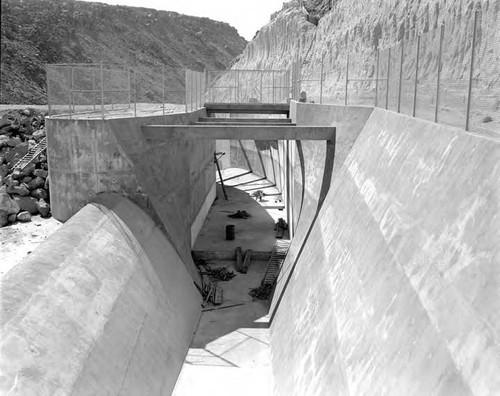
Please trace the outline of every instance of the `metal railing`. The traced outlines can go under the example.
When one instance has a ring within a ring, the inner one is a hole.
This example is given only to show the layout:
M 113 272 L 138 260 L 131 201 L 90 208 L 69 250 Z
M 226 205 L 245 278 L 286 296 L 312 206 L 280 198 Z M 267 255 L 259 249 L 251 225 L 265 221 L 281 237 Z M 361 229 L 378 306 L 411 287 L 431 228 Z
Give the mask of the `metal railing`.
M 265 103 L 279 103 L 289 101 L 291 87 L 290 70 L 227 70 L 225 71 L 207 71 L 207 90 L 206 99 L 208 102 L 237 103 L 256 102 Z
M 103 118 L 120 115 L 136 116 L 143 114 L 166 114 L 174 112 L 190 111 L 203 105 L 204 84 L 202 85 L 204 74 L 187 69 L 147 68 L 133 68 L 122 65 L 114 65 L 102 63 L 89 63 L 87 64 L 52 64 L 46 66 L 47 76 L 47 90 L 49 115 L 54 116 L 68 117 L 83 116 L 90 118 Z

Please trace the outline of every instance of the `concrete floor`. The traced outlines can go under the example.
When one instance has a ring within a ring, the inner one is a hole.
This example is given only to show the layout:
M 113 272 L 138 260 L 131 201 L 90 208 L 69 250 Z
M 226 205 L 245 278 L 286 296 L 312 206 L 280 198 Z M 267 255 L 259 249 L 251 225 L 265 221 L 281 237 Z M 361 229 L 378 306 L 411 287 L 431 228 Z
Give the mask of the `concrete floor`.
M 252 261 L 247 274 L 237 273 L 234 262 L 218 260 L 208 263 L 212 266 L 225 266 L 238 274 L 228 282 L 219 282 L 219 286 L 223 289 L 223 300 L 222 309 L 212 306 L 206 306 L 202 315 L 173 394 L 174 396 L 211 395 L 223 396 L 272 395 L 273 386 L 271 369 L 269 325 L 267 316 L 269 308 L 269 301 L 253 300 L 249 293 L 250 289 L 259 286 L 267 267 L 267 261 Z M 239 245 L 243 250 L 266 251 L 271 252 L 275 243 L 274 223 L 281 217 L 285 218 L 286 212 L 278 209 L 283 205 L 275 200 L 280 194 L 270 182 L 250 173 L 246 170 L 233 168 L 223 172 L 229 200 L 225 201 L 218 185 L 218 199 L 211 208 L 193 249 L 197 251 L 233 251 Z M 236 224 L 236 237 L 234 241 L 225 241 L 225 224 Z M 233 219 L 226 217 L 237 210 L 245 210 L 253 216 L 248 219 Z M 262 202 L 257 202 L 249 194 L 261 188 L 267 195 Z
M 281 202 L 276 202 L 281 193 L 268 181 L 243 169 L 232 168 L 222 172 L 229 200 L 225 201 L 219 182 L 217 188 L 217 199 L 214 203 L 201 230 L 193 247 L 193 251 L 216 252 L 233 252 L 239 245 L 243 250 L 250 249 L 256 252 L 271 252 L 276 241 L 274 228 L 274 224 L 280 217 L 286 219 L 286 213 Z M 230 224 L 235 225 L 235 240 L 229 241 L 225 239 L 225 227 Z M 252 217 L 245 219 L 237 219 L 229 218 L 228 215 L 236 212 L 238 210 L 246 210 Z M 259 203 L 249 195 L 260 189 L 267 195 Z
M 251 288 L 259 286 L 268 265 L 265 261 L 251 262 L 247 275 L 238 273 L 231 281 L 219 283 L 224 292 L 224 301 L 221 307 L 237 304 L 243 305 L 203 312 L 174 391 L 174 396 L 211 395 L 223 396 L 228 395 L 272 395 L 272 379 L 270 353 L 270 340 L 267 315 L 268 311 L 268 301 L 253 300 L 248 293 Z M 229 261 L 215 261 L 212 266 L 227 266 L 236 273 L 233 263 Z M 217 307 L 208 306 L 204 309 L 212 309 Z

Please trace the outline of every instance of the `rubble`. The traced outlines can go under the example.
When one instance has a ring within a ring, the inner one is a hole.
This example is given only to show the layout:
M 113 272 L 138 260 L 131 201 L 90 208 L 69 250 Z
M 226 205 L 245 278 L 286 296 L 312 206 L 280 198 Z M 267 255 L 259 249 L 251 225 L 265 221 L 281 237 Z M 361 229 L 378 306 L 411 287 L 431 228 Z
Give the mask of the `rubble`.
M 46 135 L 44 114 L 30 108 L 18 110 L 11 110 L 2 115 L 0 119 L 0 228 L 16 221 L 30 221 L 32 215 L 39 213 L 44 217 L 50 217 L 50 202 L 48 165 L 46 155 L 41 155 L 22 169 L 15 169 L 14 166 L 27 154 L 29 149 Z

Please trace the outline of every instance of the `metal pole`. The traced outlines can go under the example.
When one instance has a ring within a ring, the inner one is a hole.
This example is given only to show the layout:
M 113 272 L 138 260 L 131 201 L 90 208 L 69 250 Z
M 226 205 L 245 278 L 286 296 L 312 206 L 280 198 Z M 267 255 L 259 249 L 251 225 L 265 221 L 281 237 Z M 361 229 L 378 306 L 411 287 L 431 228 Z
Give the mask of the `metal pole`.
M 131 106 L 131 83 L 130 72 L 130 68 L 127 69 L 128 87 L 128 99 L 129 103 L 128 108 L 132 107 Z
M 398 101 L 398 107 L 397 105 L 398 111 L 399 114 L 400 112 L 401 103 L 402 83 L 403 70 L 404 50 L 404 38 L 401 43 L 401 55 L 400 62 L 399 81 Z
M 101 85 L 101 114 L 103 120 L 104 118 L 104 75 L 103 64 L 101 61 L 100 65 L 100 69 Z
M 72 105 L 71 107 L 72 99 L 72 68 L 70 65 L 69 74 L 69 83 L 68 100 L 69 114 L 71 120 L 72 114 Z
M 188 83 L 188 69 L 185 69 L 184 74 L 185 93 L 185 113 L 189 112 L 188 111 L 188 98 L 189 94 Z
M 239 70 L 237 70 L 236 73 L 236 84 L 235 97 L 236 103 L 238 103 L 240 102 L 239 87 Z
M 133 74 L 134 78 L 134 117 L 137 117 L 137 84 L 136 77 L 136 73 L 135 69 Z
M 374 106 L 377 107 L 378 103 L 378 93 L 379 75 L 379 50 L 377 47 L 376 60 L 376 78 L 375 95 Z
M 347 106 L 348 102 L 348 90 L 349 72 L 349 53 L 347 53 L 346 64 L 346 70 L 345 89 L 345 106 Z
M 388 109 L 389 99 L 390 79 L 390 70 L 391 52 L 391 48 L 389 48 L 388 51 L 387 69 L 387 73 L 386 92 L 386 102 L 385 106 L 386 110 Z
M 218 154 L 214 153 L 214 161 L 216 164 L 217 171 L 219 175 L 221 186 L 224 197 L 227 202 L 228 198 L 225 188 L 223 179 L 218 161 L 217 155 Z
M 94 70 L 95 69 L 91 68 L 92 76 L 92 94 L 93 110 L 96 111 L 95 94 L 95 81 Z
M 272 72 L 272 103 L 275 103 L 275 78 L 274 69 Z
M 260 77 L 260 101 L 262 104 L 262 97 L 263 81 L 263 71 L 261 70 L 259 71 Z
M 164 68 L 162 68 L 162 106 L 163 116 L 165 116 L 165 77 Z
M 412 116 L 415 117 L 416 113 L 417 92 L 418 84 L 418 71 L 419 65 L 420 45 L 420 41 L 421 37 L 420 34 L 417 38 L 416 60 L 415 73 L 414 89 L 413 106 Z
M 322 104 L 323 88 L 323 80 L 324 62 L 324 58 L 323 56 L 321 61 L 320 78 L 320 104 Z
M 47 98 L 48 110 L 49 116 L 52 115 L 51 102 L 51 96 L 52 98 L 51 91 L 51 73 L 48 71 L 51 69 L 49 65 L 48 65 L 45 66 L 47 79 Z
M 441 70 L 442 64 L 441 66 L 442 58 L 442 47 L 444 36 L 444 24 L 442 24 L 440 30 L 440 40 L 439 44 L 438 63 L 437 77 L 436 96 L 435 115 L 434 120 L 437 124 L 438 120 L 439 103 L 440 99 L 440 88 Z
M 469 75 L 468 94 L 467 105 L 465 130 L 469 132 L 470 122 L 471 97 L 472 94 L 473 74 L 473 69 L 475 57 L 476 36 L 477 22 L 478 11 L 476 10 L 474 17 L 474 21 L 471 52 L 470 70 Z

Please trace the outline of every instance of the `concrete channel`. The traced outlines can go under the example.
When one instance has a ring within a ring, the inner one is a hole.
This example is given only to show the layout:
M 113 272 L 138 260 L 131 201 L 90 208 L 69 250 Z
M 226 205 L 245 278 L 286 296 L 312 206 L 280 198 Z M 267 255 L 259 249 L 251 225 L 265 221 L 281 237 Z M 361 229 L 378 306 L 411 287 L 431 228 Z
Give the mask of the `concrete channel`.
M 336 127 L 333 140 L 273 140 L 147 139 L 147 125 L 192 125 L 207 117 L 206 109 L 180 114 L 99 120 L 51 118 L 47 122 L 53 215 L 65 224 L 2 278 L 0 390 L 6 394 L 39 395 L 185 395 L 266 394 L 283 395 L 492 395 L 500 393 L 500 174 L 500 141 L 378 108 L 290 103 L 289 122 L 301 128 Z M 227 213 L 242 207 L 250 208 L 260 233 L 241 220 L 235 243 L 266 253 L 274 245 L 272 226 L 278 216 L 287 219 L 291 242 L 271 299 L 263 302 L 248 298 L 248 289 L 259 283 L 267 261 L 255 260 L 246 276 L 238 274 L 225 288 L 228 301 L 243 305 L 207 312 L 198 291 L 200 276 L 191 252 L 211 253 L 214 266 L 232 266 L 232 245 L 222 238 Z M 215 152 L 226 152 L 219 162 L 233 199 L 225 208 L 217 184 L 213 157 Z M 254 189 L 270 190 L 268 204 L 258 204 L 249 196 Z

